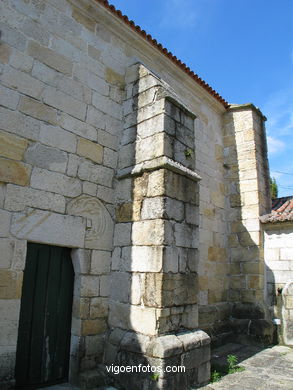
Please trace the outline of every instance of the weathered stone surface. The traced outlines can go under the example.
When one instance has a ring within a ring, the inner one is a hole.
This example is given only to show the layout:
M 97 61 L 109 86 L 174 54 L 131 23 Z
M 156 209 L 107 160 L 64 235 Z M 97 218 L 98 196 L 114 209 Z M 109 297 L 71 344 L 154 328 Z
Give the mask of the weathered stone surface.
M 130 326 L 133 330 L 146 335 L 155 335 L 157 331 L 156 330 L 156 313 L 154 309 L 152 308 L 146 308 L 138 306 L 131 305 L 130 313 L 128 314 L 130 317 Z
M 40 125 L 39 121 L 24 115 L 15 111 L 8 110 L 0 107 L 0 128 L 11 133 L 14 133 L 30 140 L 37 140 L 39 135 Z
M 91 265 L 91 273 L 94 274 L 102 274 L 106 273 L 110 271 L 111 259 L 111 252 L 102 251 L 98 250 L 93 250 L 92 252 Z
M 94 164 L 88 161 L 85 161 L 80 164 L 78 171 L 78 176 L 80 179 L 89 181 L 94 183 L 103 185 L 107 187 L 112 187 L 112 181 L 114 173 L 114 171 L 110 168 L 99 165 Z
M 19 110 L 25 114 L 49 123 L 53 125 L 57 123 L 57 111 L 48 106 L 42 103 L 24 96 L 20 99 Z
M 7 133 L 3 131 L 0 131 L 0 155 L 4 157 L 16 160 L 22 160 L 25 151 L 28 145 L 28 141 L 24 139 L 14 135 Z
M 20 95 L 15 91 L 11 89 L 3 87 L 1 84 L 0 89 L 0 105 L 3 106 L 4 106 L 13 110 L 16 109 L 17 106 L 19 101 Z
M 92 126 L 71 116 L 64 113 L 62 113 L 59 118 L 59 125 L 63 128 L 82 137 L 92 140 L 97 140 L 97 130 Z
M 30 40 L 27 51 L 29 55 L 30 55 L 39 61 L 65 74 L 72 74 L 72 70 L 73 66 L 72 62 L 66 58 L 62 55 L 52 50 L 42 46 L 36 42 Z
M 14 240 L 7 239 L 5 238 L 1 238 L 0 241 L 0 249 L 1 257 L 0 268 L 9 269 L 11 265 L 13 257 L 14 251 L 14 247 L 15 243 Z
M 9 61 L 10 56 L 12 51 L 10 46 L 9 46 L 4 43 L 2 44 L 1 44 L 0 61 L 3 64 L 7 64 Z
M 28 187 L 22 187 L 11 184 L 7 184 L 7 188 L 5 204 L 5 209 L 12 211 L 23 211 L 26 206 L 33 207 L 41 209 L 50 210 L 57 212 L 64 213 L 65 209 L 65 199 L 63 196 L 49 192 L 42 191 L 33 189 Z
M 16 69 L 26 72 L 31 72 L 33 65 L 34 59 L 19 51 L 15 50 L 14 50 L 11 56 L 10 61 L 10 65 Z
M 11 213 L 7 212 L 9 211 L 1 210 L 0 208 L 0 217 L 1 221 L 0 228 L 0 235 L 1 237 L 5 237 L 8 235 L 10 226 Z
M 33 78 L 27 74 L 23 72 L 18 71 L 10 67 L 9 68 L 5 68 L 4 72 L 1 78 L 3 84 L 6 86 L 16 90 L 26 95 L 28 95 L 37 99 L 40 98 L 41 94 L 43 90 L 43 84 L 39 81 Z
M 22 283 L 23 273 L 21 272 L 9 270 L 0 269 L 0 299 L 19 299 L 21 296 Z
M 77 149 L 77 153 L 80 155 L 90 159 L 95 162 L 99 164 L 101 164 L 103 160 L 103 148 L 102 146 L 98 144 L 82 138 L 78 140 Z
M 66 171 L 67 163 L 68 158 L 66 153 L 58 149 L 42 145 L 43 144 L 36 143 L 27 149 L 25 156 L 25 161 L 33 166 L 63 173 Z
M 74 117 L 83 121 L 85 120 L 86 112 L 86 104 L 79 101 L 73 98 L 54 88 L 50 87 L 46 87 L 43 93 L 43 101 L 48 105 L 56 108 Z
M 134 246 L 130 247 L 123 248 L 122 253 L 122 258 L 123 262 L 122 266 L 126 271 L 139 272 L 160 272 L 162 268 L 163 257 L 163 253 L 164 247 L 160 246 L 150 247 L 152 246 Z
M 11 232 L 16 238 L 25 239 L 36 242 L 72 247 L 84 247 L 85 225 L 84 218 L 72 216 L 67 216 L 50 212 L 31 209 L 27 209 L 27 211 L 22 213 L 14 213 L 13 215 L 11 227 Z
M 74 215 L 81 216 L 91 221 L 91 225 L 87 229 L 85 237 L 85 247 L 91 249 L 112 250 L 113 240 L 113 222 L 111 217 L 109 213 L 103 204 L 96 198 L 85 195 L 82 195 L 70 201 L 67 206 L 67 213 Z
M 161 245 L 168 242 L 165 236 L 165 228 L 164 221 L 159 219 L 151 220 L 134 222 L 132 228 L 132 241 L 134 245 Z
M 27 185 L 29 182 L 31 167 L 28 165 L 21 162 L 5 159 L 0 157 L 0 181 L 6 182 L 9 183 L 14 183 L 20 185 Z
M 114 233 L 114 246 L 129 246 L 131 243 L 131 224 L 129 223 L 116 223 Z
M 81 194 L 81 184 L 79 180 L 66 176 L 60 173 L 52 172 L 39 168 L 34 168 L 32 173 L 31 180 L 31 185 L 33 188 L 40 189 L 57 193 L 61 194 L 66 196 L 73 197 L 77 196 Z
M 88 275 L 83 275 L 82 277 L 81 275 L 80 290 L 80 295 L 83 297 L 94 297 L 99 296 L 100 284 L 100 279 L 98 276 Z
M 25 35 L 18 31 L 8 26 L 7 24 L 1 23 L 1 29 L 2 33 L 1 36 L 1 40 L 11 46 L 21 51 L 24 51 L 27 39 L 26 39 Z
M 110 280 L 111 286 L 109 292 L 110 290 L 111 299 L 117 302 L 128 303 L 129 301 L 129 296 L 131 288 L 131 281 L 130 274 L 126 272 L 113 272 L 112 271 Z
M 174 335 L 164 335 L 166 336 L 161 336 L 156 338 L 147 345 L 147 355 L 154 357 L 164 358 L 173 356 L 181 354 L 183 350 L 183 346 L 182 343 L 179 338 L 178 338 Z
M 59 127 L 52 126 L 44 124 L 41 124 L 40 136 L 39 138 L 41 143 L 54 147 L 55 147 L 68 152 L 75 153 L 76 149 L 76 136 L 70 132 L 66 131 Z
M 141 214 L 141 218 L 145 220 L 150 219 L 163 218 L 165 209 L 165 205 L 164 198 L 159 197 L 157 198 L 146 198 L 143 202 Z

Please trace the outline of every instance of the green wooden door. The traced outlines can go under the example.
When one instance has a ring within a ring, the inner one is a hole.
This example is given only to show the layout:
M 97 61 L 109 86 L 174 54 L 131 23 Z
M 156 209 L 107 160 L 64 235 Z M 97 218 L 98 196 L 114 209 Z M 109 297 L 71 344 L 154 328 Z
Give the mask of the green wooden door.
M 15 376 L 17 388 L 30 389 L 66 381 L 68 376 L 72 305 L 74 273 L 69 249 L 39 244 L 28 243 L 26 265 L 24 273 L 17 347 Z

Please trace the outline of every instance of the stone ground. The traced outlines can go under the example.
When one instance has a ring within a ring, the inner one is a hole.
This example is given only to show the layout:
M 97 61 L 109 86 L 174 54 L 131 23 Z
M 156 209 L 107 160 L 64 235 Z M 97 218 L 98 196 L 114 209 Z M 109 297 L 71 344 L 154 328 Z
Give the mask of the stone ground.
M 251 346 L 246 346 L 239 344 L 228 344 L 212 352 L 212 363 L 221 366 L 225 365 L 228 354 L 232 354 L 238 357 L 238 362 L 239 366 L 244 367 L 244 371 L 224 376 L 220 381 L 201 387 L 200 390 L 289 390 L 293 390 L 293 349 L 285 346 L 276 346 L 264 349 L 259 347 Z
M 259 347 L 230 343 L 212 351 L 212 363 L 223 367 L 226 363 L 227 355 L 232 354 L 237 356 L 239 366 L 244 367 L 244 371 L 231 374 L 222 377 L 220 381 L 201 387 L 200 390 L 293 390 L 293 348 L 282 346 L 276 346 L 264 349 Z M 78 388 L 65 384 L 61 384 L 41 389 L 39 390 L 79 390 Z M 106 386 L 98 389 L 103 390 L 116 390 L 115 388 Z M 179 389 L 171 389 L 174 390 L 181 390 Z

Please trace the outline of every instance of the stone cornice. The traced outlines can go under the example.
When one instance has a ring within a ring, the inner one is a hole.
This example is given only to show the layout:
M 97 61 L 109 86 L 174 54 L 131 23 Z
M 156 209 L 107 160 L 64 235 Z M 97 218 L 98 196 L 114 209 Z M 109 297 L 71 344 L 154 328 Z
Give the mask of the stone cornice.
M 118 180 L 134 176 L 138 176 L 145 172 L 150 171 L 161 169 L 166 169 L 172 171 L 188 178 L 196 182 L 202 180 L 199 174 L 192 170 L 187 168 L 181 164 L 165 156 L 164 156 L 151 160 L 147 161 L 122 169 L 118 171 L 116 176 Z

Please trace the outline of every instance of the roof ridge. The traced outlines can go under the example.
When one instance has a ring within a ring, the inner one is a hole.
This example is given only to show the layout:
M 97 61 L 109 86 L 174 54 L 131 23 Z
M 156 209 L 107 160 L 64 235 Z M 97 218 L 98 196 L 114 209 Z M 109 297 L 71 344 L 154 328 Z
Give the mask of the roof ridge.
M 110 11 L 120 19 L 126 24 L 134 31 L 155 47 L 186 73 L 196 82 L 200 85 L 211 95 L 221 103 L 226 109 L 230 106 L 228 102 L 221 96 L 207 83 L 202 79 L 183 62 L 174 55 L 166 48 L 155 39 L 149 34 L 139 26 L 137 25 L 119 10 L 116 9 L 114 5 L 109 4 L 109 0 L 94 0 L 98 3 L 102 5 Z

